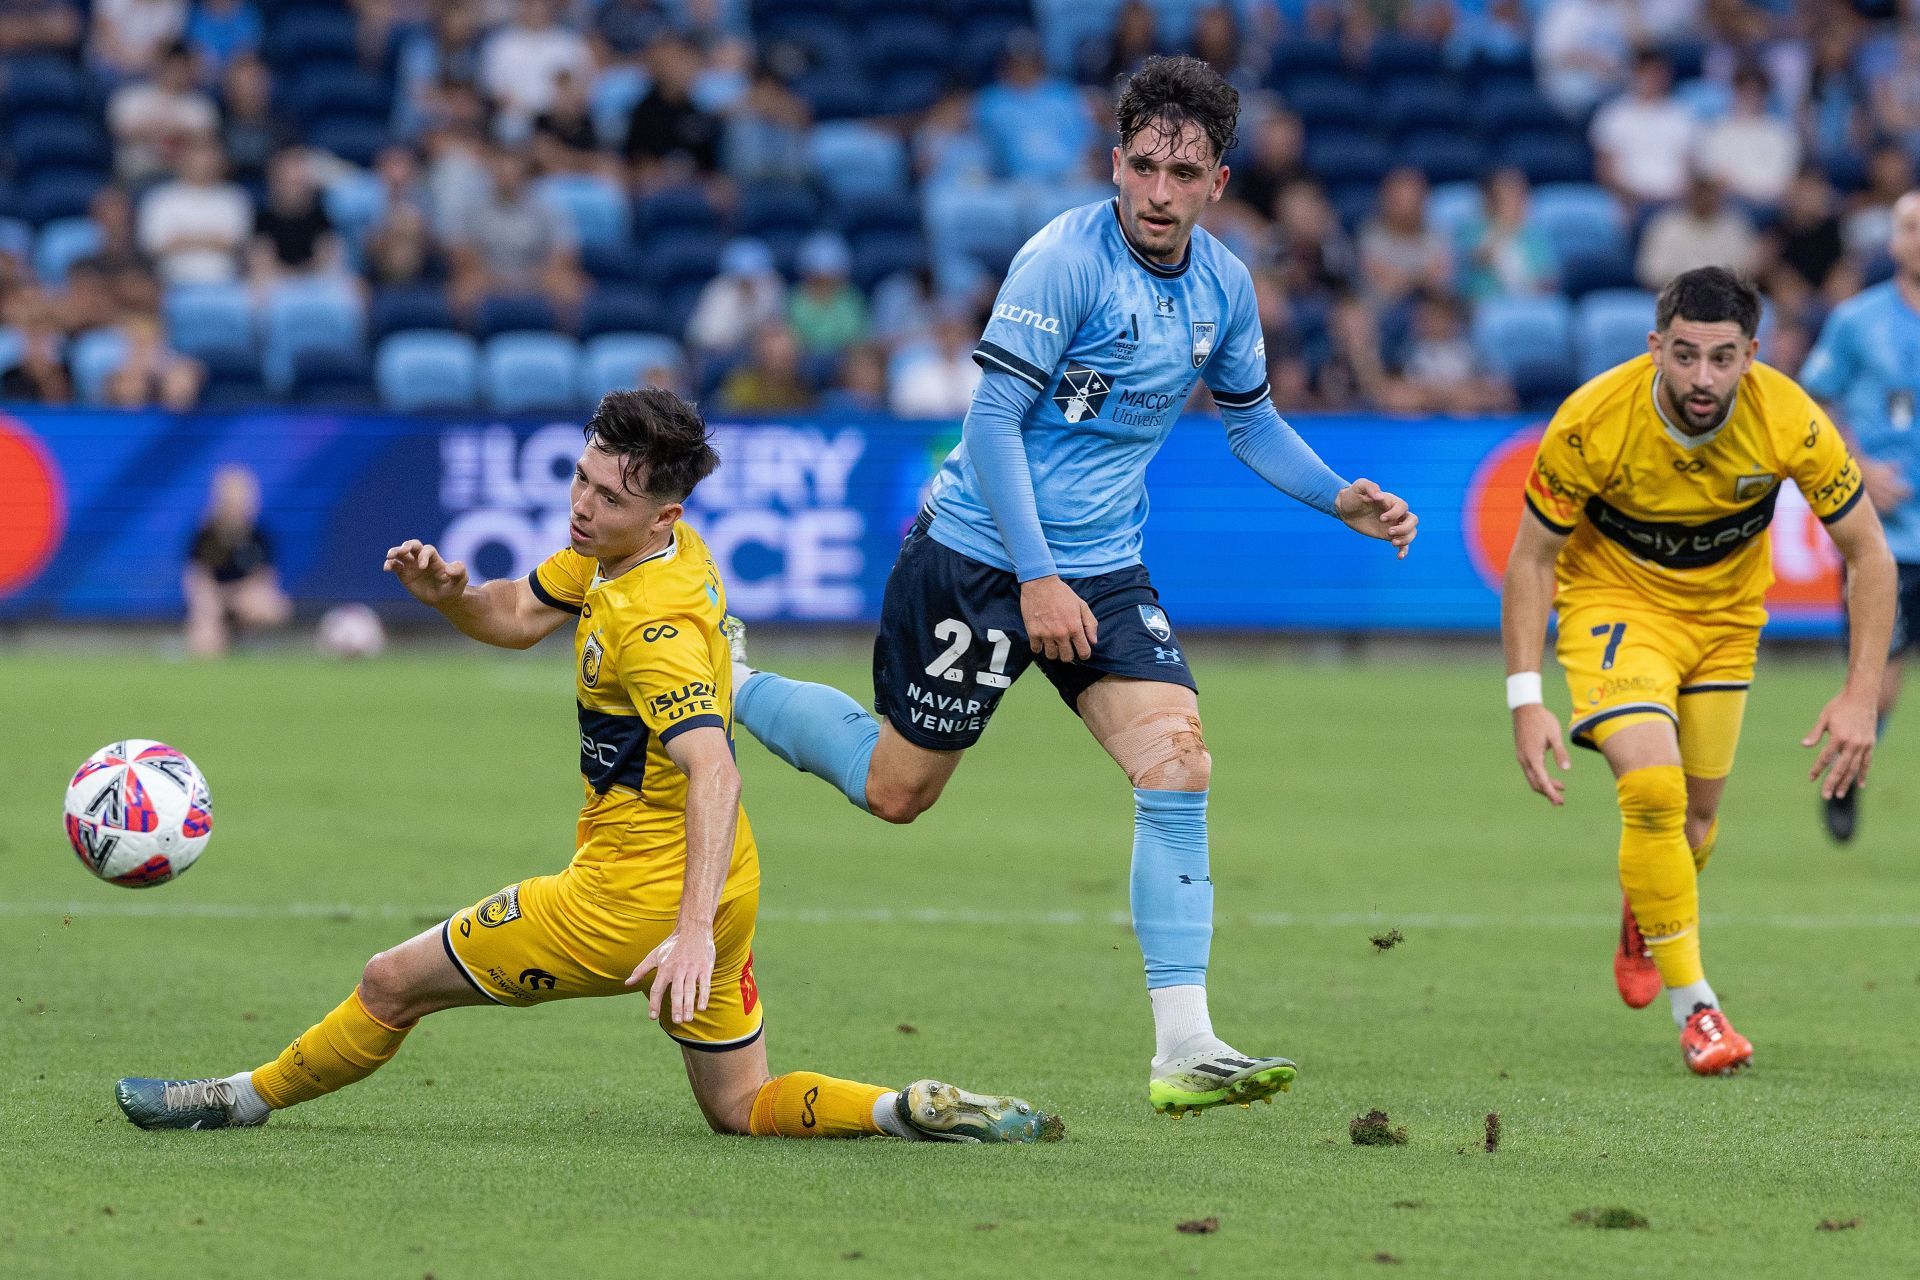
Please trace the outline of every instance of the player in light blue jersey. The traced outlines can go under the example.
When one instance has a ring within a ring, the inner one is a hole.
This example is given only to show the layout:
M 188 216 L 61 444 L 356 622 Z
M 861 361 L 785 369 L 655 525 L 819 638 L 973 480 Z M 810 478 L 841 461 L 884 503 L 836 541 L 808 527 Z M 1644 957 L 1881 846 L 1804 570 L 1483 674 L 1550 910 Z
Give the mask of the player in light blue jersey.
M 1201 379 L 1222 409 L 1234 454 L 1280 490 L 1405 553 L 1417 523 L 1404 502 L 1367 481 L 1344 482 L 1281 419 L 1270 402 L 1264 346 L 1248 269 L 1195 222 L 1223 192 L 1239 109 L 1238 93 L 1201 61 L 1153 57 L 1130 78 L 1116 110 L 1121 145 L 1112 152 L 1117 199 L 1065 212 L 1032 238 L 1014 260 L 974 357 L 984 370 L 962 432 L 889 576 L 874 657 L 876 720 L 841 692 L 743 668 L 736 673 L 736 721 L 787 762 L 831 781 L 856 805 L 890 822 L 909 822 L 932 805 L 1016 678 L 1035 662 L 1134 784 L 1136 807 L 1130 892 L 1157 1032 L 1148 1098 L 1170 1114 L 1265 1098 L 1290 1086 L 1296 1066 L 1285 1058 L 1241 1056 L 1214 1034 L 1205 993 L 1213 899 L 1206 828 L 1210 765 L 1186 654 L 1139 558 L 1147 505 L 1144 472 Z
M 1865 290 L 1833 310 L 1798 379 L 1852 437 L 1870 498 L 1881 520 L 1898 568 L 1898 603 L 1890 655 L 1883 674 L 1879 703 L 1880 728 L 1882 732 L 1898 698 L 1906 652 L 1920 641 L 1920 459 L 1920 430 L 1916 430 L 1916 400 L 1920 398 L 1920 190 L 1902 196 L 1893 206 L 1890 248 L 1896 267 L 1893 279 Z M 1859 786 L 1823 802 L 1827 829 L 1836 842 L 1850 841 L 1857 827 Z

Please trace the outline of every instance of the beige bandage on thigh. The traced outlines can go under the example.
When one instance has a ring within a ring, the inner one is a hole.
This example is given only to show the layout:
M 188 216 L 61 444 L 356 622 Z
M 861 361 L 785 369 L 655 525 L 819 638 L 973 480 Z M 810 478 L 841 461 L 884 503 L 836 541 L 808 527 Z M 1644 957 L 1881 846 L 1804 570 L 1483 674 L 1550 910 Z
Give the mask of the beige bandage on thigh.
M 1157 708 L 1142 713 L 1135 719 L 1109 736 L 1102 744 L 1136 788 L 1155 789 L 1162 784 L 1156 776 L 1163 771 L 1177 777 L 1193 766 L 1203 779 L 1210 770 L 1211 757 L 1203 740 L 1201 722 L 1191 711 L 1168 708 Z

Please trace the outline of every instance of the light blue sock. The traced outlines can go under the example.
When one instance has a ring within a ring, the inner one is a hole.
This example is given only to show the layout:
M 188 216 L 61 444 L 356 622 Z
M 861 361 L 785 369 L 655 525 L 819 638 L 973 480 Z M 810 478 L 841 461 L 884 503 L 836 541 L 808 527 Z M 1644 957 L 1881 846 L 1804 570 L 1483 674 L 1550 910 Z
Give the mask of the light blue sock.
M 871 759 L 880 733 L 878 722 L 849 696 L 826 685 L 797 681 L 764 671 L 753 674 L 735 692 L 734 719 L 779 758 L 801 771 L 815 774 L 838 788 L 853 804 L 867 811 L 866 787 Z
M 1208 793 L 1135 789 L 1136 815 L 1130 882 L 1130 901 L 1134 929 L 1144 957 L 1148 990 L 1177 985 L 1205 985 L 1212 929 L 1213 886 L 1210 878 L 1206 820 Z

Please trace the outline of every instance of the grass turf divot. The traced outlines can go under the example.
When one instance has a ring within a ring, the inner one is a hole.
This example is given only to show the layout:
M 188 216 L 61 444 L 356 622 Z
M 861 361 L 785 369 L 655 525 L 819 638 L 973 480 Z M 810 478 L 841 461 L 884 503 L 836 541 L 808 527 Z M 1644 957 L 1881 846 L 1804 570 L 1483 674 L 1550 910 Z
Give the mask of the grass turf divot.
M 1382 952 L 1389 951 L 1404 941 L 1404 936 L 1398 928 L 1392 928 L 1384 932 L 1370 935 L 1369 941 L 1376 950 Z
M 1611 1206 L 1578 1211 L 1571 1216 L 1573 1225 L 1588 1226 L 1600 1229 L 1646 1229 L 1650 1227 L 1649 1219 L 1625 1207 Z
M 1501 1118 L 1497 1111 L 1488 1112 L 1485 1118 L 1484 1143 L 1484 1148 L 1487 1153 L 1495 1153 L 1498 1149 L 1502 1134 Z
M 1824 1219 L 1817 1225 L 1816 1230 L 1824 1232 L 1836 1232 L 1856 1229 L 1864 1226 L 1864 1219 L 1858 1215 L 1845 1219 Z
M 1364 1115 L 1354 1117 L 1350 1122 L 1349 1128 L 1351 1141 L 1354 1145 L 1371 1146 L 1399 1146 L 1408 1143 L 1408 1132 L 1405 1126 L 1393 1127 L 1385 1110 L 1373 1109 Z
M 1209 1216 L 1204 1218 L 1185 1221 L 1176 1224 L 1176 1231 L 1183 1234 L 1198 1235 L 1205 1235 L 1217 1233 L 1220 1228 L 1220 1219 L 1216 1216 Z

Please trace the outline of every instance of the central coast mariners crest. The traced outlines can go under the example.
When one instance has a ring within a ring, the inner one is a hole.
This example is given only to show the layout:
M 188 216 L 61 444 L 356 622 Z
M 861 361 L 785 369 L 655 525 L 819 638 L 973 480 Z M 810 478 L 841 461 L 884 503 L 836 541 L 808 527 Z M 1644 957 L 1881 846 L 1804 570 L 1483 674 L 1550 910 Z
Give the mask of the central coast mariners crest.
M 1137 607 L 1145 628 L 1157 639 L 1164 642 L 1171 639 L 1170 623 L 1163 609 L 1156 605 L 1144 604 Z
M 520 918 L 520 906 L 518 900 L 518 885 L 513 885 L 496 893 L 481 903 L 474 914 L 484 928 L 494 928 Z
M 1772 473 L 1759 473 L 1737 476 L 1735 483 L 1735 500 L 1743 502 L 1763 495 L 1774 486 L 1776 478 Z
M 590 634 L 582 652 L 580 669 L 581 681 L 587 688 L 596 687 L 604 657 L 604 650 L 596 631 Z
M 1197 369 L 1203 366 L 1213 350 L 1218 325 L 1214 322 L 1195 321 L 1191 323 L 1192 337 L 1191 358 L 1193 367 Z
M 1074 424 L 1089 416 L 1098 417 L 1111 389 L 1109 381 L 1097 371 L 1075 362 L 1069 362 L 1051 398 L 1062 412 L 1067 423 Z

